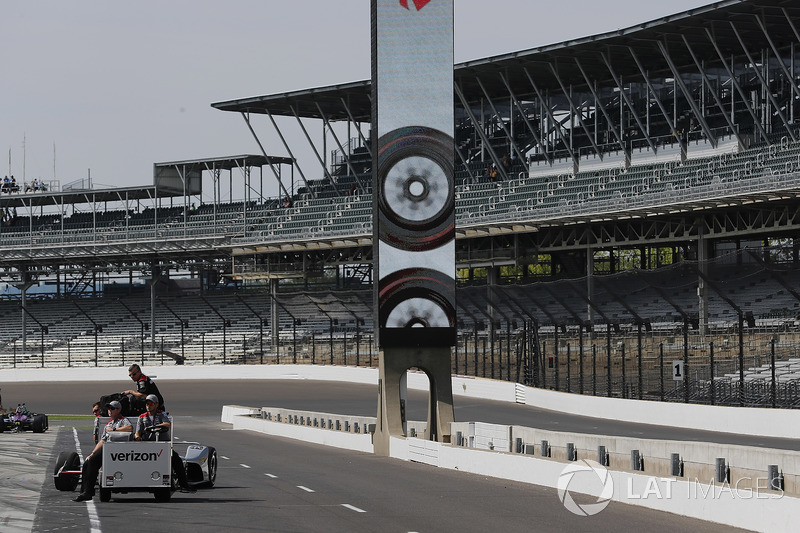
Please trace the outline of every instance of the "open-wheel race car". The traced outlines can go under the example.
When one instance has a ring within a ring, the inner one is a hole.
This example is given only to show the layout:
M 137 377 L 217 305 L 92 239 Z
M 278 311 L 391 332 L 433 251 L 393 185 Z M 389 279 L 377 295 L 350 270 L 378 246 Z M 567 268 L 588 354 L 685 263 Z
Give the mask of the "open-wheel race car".
M 102 465 L 98 481 L 100 502 L 109 502 L 113 493 L 152 492 L 157 502 L 169 501 L 177 485 L 177 478 L 173 471 L 171 464 L 173 440 L 135 441 L 127 440 L 109 440 L 104 443 L 102 449 Z M 189 486 L 195 488 L 209 488 L 215 486 L 217 470 L 217 453 L 215 449 L 195 442 L 178 442 L 178 447 L 187 446 L 181 458 L 186 471 Z M 81 460 L 77 452 L 60 452 L 54 470 L 54 484 L 59 491 L 75 491 L 81 480 Z
M 47 415 L 43 414 L 30 412 L 27 408 L 24 403 L 18 404 L 15 409 L 0 415 L 0 432 L 7 431 L 17 432 L 22 431 L 29 430 L 35 433 L 43 433 L 48 429 L 49 423 Z

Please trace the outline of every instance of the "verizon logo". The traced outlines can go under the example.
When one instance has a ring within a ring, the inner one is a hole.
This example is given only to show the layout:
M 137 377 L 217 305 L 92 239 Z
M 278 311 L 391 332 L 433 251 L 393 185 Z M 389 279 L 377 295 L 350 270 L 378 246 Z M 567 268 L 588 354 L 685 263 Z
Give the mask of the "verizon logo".
M 144 462 L 149 461 L 156 461 L 161 455 L 163 451 L 163 447 L 158 453 L 154 452 L 149 452 L 145 453 L 132 451 L 126 452 L 114 452 L 110 453 L 112 461 L 122 462 L 127 461 L 135 462 L 140 461 Z

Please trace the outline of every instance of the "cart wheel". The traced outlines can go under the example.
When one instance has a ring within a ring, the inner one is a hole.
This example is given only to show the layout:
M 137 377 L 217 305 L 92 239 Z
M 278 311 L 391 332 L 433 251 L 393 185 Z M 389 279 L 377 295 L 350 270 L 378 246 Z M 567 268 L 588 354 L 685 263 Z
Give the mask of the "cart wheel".
M 159 488 L 154 490 L 154 496 L 156 501 L 161 503 L 162 502 L 169 502 L 171 499 L 172 491 L 168 488 Z
M 110 502 L 111 500 L 111 489 L 100 489 L 100 501 L 104 503 L 106 502 Z
M 76 471 L 81 469 L 80 458 L 76 452 L 61 452 L 57 458 L 54 473 L 54 483 L 57 490 L 62 491 L 74 491 L 78 484 L 79 480 L 79 474 L 63 473 L 61 470 Z
M 207 464 L 208 474 L 208 478 L 207 485 L 209 488 L 214 486 L 216 478 L 217 470 L 217 453 L 214 447 L 209 447 L 209 458 Z

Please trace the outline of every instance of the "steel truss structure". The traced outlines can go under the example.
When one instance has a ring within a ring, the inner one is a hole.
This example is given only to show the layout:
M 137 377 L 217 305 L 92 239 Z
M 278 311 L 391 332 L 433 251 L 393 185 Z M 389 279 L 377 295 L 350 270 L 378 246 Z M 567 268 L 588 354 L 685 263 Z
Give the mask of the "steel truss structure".
M 720 246 L 796 238 L 800 164 L 798 149 L 800 6 L 788 0 L 725 0 L 625 29 L 455 65 L 457 204 L 457 267 L 467 270 L 525 265 L 540 254 L 549 254 L 575 278 L 592 273 L 596 255 L 628 249 L 671 247 L 701 261 L 713 257 Z M 62 217 L 46 224 L 42 203 L 59 209 L 71 202 L 52 194 L 0 196 L 0 208 L 19 206 L 29 218 L 27 227 L 0 232 L 0 264 L 8 280 L 21 283 L 57 269 L 140 268 L 213 268 L 233 258 L 237 278 L 250 280 L 294 278 L 344 266 L 364 279 L 370 279 L 371 213 L 361 207 L 371 202 L 370 82 L 358 82 L 214 103 L 216 109 L 240 113 L 261 148 L 261 155 L 203 160 L 168 163 L 185 189 L 170 192 L 183 205 L 176 213 L 153 210 L 153 218 L 137 226 L 96 220 L 106 199 L 80 192 L 95 218 L 85 230 L 65 228 Z M 190 172 L 210 173 L 219 192 L 220 170 L 244 169 L 248 192 L 242 203 L 223 205 L 216 193 L 214 207 L 192 215 L 186 183 Z M 294 206 L 283 211 L 275 199 L 252 198 L 249 169 L 267 165 Z M 315 153 L 320 170 L 304 170 L 295 158 L 283 120 L 293 121 Z M 270 156 L 254 132 L 253 117 L 265 117 L 276 130 L 288 157 Z M 297 192 L 285 188 L 279 166 L 288 164 L 304 184 Z M 323 139 L 315 142 L 307 126 L 309 120 L 322 121 Z M 123 189 L 106 193 L 126 205 L 132 200 Z M 162 208 L 164 196 L 154 187 L 150 195 Z M 498 174 L 495 182 L 483 175 L 492 165 Z M 330 140 L 336 148 L 329 159 L 327 150 Z
M 486 204 L 496 208 L 521 182 L 541 179 L 538 191 L 534 187 L 527 204 L 540 202 L 577 177 L 591 175 L 595 180 L 549 210 L 526 210 L 516 203 L 514 212 L 486 213 L 485 204 L 458 218 L 458 265 L 460 269 L 524 264 L 526 257 L 542 253 L 583 255 L 576 276 L 591 272 L 591 255 L 600 250 L 639 247 L 681 246 L 705 257 L 714 254 L 714 242 L 794 237 L 796 230 L 797 165 L 774 181 L 721 185 L 709 163 L 709 183 L 678 195 L 677 189 L 651 195 L 660 175 L 709 158 L 724 159 L 758 145 L 774 156 L 794 147 L 798 139 L 798 57 L 800 10 L 793 2 L 766 0 L 729 0 L 712 4 L 622 30 L 455 65 L 457 166 L 463 192 L 482 183 L 486 166 L 495 166 L 503 184 L 485 191 Z M 266 115 L 277 130 L 276 116 L 293 117 L 322 162 L 324 158 L 312 141 L 302 120 L 319 119 L 337 143 L 332 168 L 324 167 L 325 180 L 312 182 L 306 193 L 309 211 L 322 193 L 345 196 L 349 182 L 360 192 L 369 193 L 370 136 L 364 125 L 370 123 L 370 82 L 359 82 L 214 103 L 216 109 L 240 113 L 249 124 L 254 115 Z M 371 243 L 368 226 L 331 238 L 321 231 L 300 242 L 282 231 L 256 231 L 235 241 L 233 253 L 245 263 L 277 263 L 270 255 L 316 248 L 358 248 Z M 613 182 L 638 169 L 647 169 L 639 185 L 617 191 L 614 201 L 590 202 L 594 189 L 614 188 Z M 333 125 L 342 122 L 353 135 L 344 140 L 336 136 Z

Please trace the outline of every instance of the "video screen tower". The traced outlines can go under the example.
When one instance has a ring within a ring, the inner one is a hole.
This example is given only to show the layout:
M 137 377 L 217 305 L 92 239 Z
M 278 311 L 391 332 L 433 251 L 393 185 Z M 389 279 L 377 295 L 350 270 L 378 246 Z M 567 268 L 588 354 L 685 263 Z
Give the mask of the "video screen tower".
M 381 378 L 377 435 L 405 435 L 404 388 L 406 370 L 413 367 L 424 371 L 429 376 L 431 392 L 426 438 L 446 441 L 449 437 L 449 422 L 453 420 L 450 374 L 450 351 L 455 342 L 455 226 L 453 64 L 453 0 L 372 0 L 372 138 L 376 164 L 373 170 L 373 236 L 376 279 L 376 305 Z

